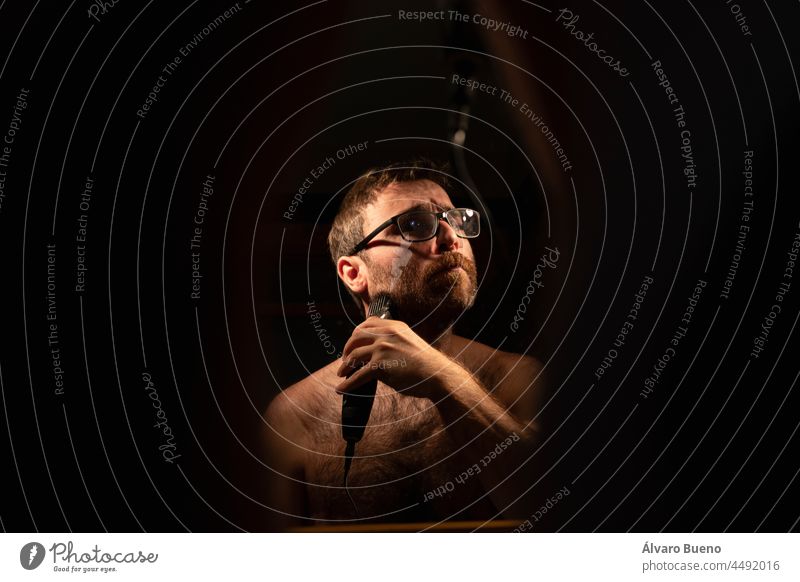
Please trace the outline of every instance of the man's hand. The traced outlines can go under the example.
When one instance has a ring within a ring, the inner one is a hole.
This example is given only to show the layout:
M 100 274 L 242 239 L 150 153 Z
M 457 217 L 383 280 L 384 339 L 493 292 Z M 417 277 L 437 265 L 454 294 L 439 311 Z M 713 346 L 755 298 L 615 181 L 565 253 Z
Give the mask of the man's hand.
M 334 388 L 340 393 L 349 392 L 371 380 L 380 380 L 403 394 L 431 399 L 440 415 L 447 433 L 458 448 L 458 452 L 467 467 L 476 462 L 510 436 L 515 444 L 479 473 L 478 478 L 500 514 L 510 518 L 530 515 L 533 511 L 525 487 L 526 480 L 508 477 L 521 469 L 525 475 L 536 467 L 529 461 L 539 440 L 529 418 L 516 418 L 510 409 L 519 399 L 519 390 L 510 390 L 511 401 L 499 399 L 499 387 L 493 384 L 487 389 L 476 376 L 420 337 L 403 322 L 370 317 L 356 328 L 345 346 L 337 375 L 348 378 Z M 516 373 L 523 377 L 516 382 L 521 386 L 534 380 L 526 364 Z M 523 405 L 520 410 L 530 412 Z
M 357 327 L 343 349 L 342 362 L 336 374 L 347 378 L 335 388 L 338 393 L 349 392 L 371 380 L 377 379 L 406 395 L 435 399 L 437 390 L 442 384 L 439 380 L 442 375 L 467 374 L 465 370 L 419 336 L 404 321 L 386 320 L 374 316 L 369 318 Z

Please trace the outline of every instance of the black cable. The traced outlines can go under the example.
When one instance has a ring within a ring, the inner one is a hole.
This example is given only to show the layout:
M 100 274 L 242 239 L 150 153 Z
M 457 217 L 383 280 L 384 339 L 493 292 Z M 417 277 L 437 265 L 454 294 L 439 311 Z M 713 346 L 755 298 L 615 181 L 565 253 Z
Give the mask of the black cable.
M 348 487 L 348 478 L 349 472 L 355 452 L 355 444 L 363 437 L 373 405 L 377 388 L 377 380 L 373 379 L 352 391 L 343 395 L 342 410 L 342 436 L 346 442 L 344 470 L 344 487 L 357 517 L 360 517 L 357 506 Z M 377 316 L 383 319 L 391 319 L 391 299 L 387 293 L 377 293 L 370 302 L 367 317 Z
M 356 517 L 360 517 L 357 506 L 348 488 L 348 475 L 355 452 L 355 447 L 356 441 L 352 440 L 345 441 L 346 442 L 344 471 L 344 487 L 348 497 L 353 507 Z

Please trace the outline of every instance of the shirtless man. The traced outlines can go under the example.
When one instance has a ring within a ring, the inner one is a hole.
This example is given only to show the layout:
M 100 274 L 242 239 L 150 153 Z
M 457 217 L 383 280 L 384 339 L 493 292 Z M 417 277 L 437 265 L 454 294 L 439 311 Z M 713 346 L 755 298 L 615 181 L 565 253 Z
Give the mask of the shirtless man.
M 271 526 L 279 530 L 291 525 L 344 524 L 359 520 L 375 522 L 426 522 L 529 517 L 533 511 L 531 496 L 523 494 L 534 481 L 535 459 L 529 460 L 537 440 L 534 418 L 541 393 L 539 386 L 540 363 L 532 357 L 503 352 L 453 334 L 452 325 L 472 305 L 477 289 L 477 275 L 470 239 L 478 234 L 476 211 L 453 208 L 444 173 L 427 161 L 372 170 L 356 182 L 343 201 L 328 239 L 338 276 L 365 313 L 376 292 L 390 294 L 392 320 L 369 317 L 354 330 L 338 359 L 282 392 L 267 408 L 263 433 L 266 446 L 268 504 L 280 518 Z M 373 379 L 379 380 L 373 408 L 362 440 L 358 443 L 345 490 L 344 483 L 344 451 L 341 422 L 342 395 Z

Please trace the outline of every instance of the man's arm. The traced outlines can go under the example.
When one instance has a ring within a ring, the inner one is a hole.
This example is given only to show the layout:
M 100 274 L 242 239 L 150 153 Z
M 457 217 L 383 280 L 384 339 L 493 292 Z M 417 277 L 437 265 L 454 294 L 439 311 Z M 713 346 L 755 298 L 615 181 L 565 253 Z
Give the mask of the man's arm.
M 489 390 L 475 376 L 454 361 L 431 380 L 431 396 L 454 442 L 463 447 L 459 456 L 464 459 L 465 471 L 473 470 L 500 514 L 506 517 L 529 517 L 535 508 L 533 496 L 524 492 L 535 480 L 535 460 L 529 460 L 539 442 L 537 425 L 534 421 L 537 399 L 532 385 L 540 370 L 538 362 L 532 358 L 517 356 L 516 368 L 511 369 L 513 358 L 504 358 L 509 367 L 500 371 L 500 376 L 507 375 Z
M 509 376 L 490 374 L 498 377 L 497 396 L 492 396 L 473 374 L 422 339 L 403 322 L 370 318 L 358 327 L 344 348 L 342 362 L 338 374 L 343 377 L 360 364 L 369 364 L 353 373 L 335 388 L 340 392 L 347 392 L 372 379 L 378 379 L 406 394 L 430 399 L 436 406 L 452 439 L 460 449 L 459 455 L 465 462 L 464 470 L 473 469 L 500 513 L 506 516 L 527 517 L 534 510 L 531 496 L 522 494 L 534 480 L 534 461 L 527 462 L 523 468 L 518 468 L 530 458 L 537 444 L 537 432 L 532 420 L 535 413 L 534 388 L 527 388 L 539 371 L 538 363 L 531 358 L 524 358 L 518 370 L 508 366 Z M 389 361 L 404 361 L 404 366 L 377 365 Z M 509 407 L 524 415 L 520 418 L 509 412 Z
M 273 512 L 267 528 L 272 531 L 283 531 L 295 525 L 308 525 L 298 517 L 308 516 L 308 511 L 304 483 L 304 456 L 300 426 L 295 407 L 284 393 L 280 393 L 270 404 L 264 414 L 264 423 L 261 430 L 262 435 L 263 457 L 267 466 L 263 469 L 266 504 Z

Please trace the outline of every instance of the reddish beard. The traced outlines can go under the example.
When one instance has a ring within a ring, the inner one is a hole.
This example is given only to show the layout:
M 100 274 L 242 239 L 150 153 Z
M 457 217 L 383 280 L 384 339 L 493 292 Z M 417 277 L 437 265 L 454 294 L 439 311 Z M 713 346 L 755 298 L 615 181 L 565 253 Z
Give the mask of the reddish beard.
M 434 320 L 439 323 L 435 327 L 446 327 L 452 324 L 461 314 L 473 305 L 477 289 L 477 270 L 474 262 L 460 253 L 449 252 L 429 264 L 421 265 L 413 259 L 401 267 L 399 276 L 392 276 L 388 269 L 376 272 L 372 266 L 376 291 L 388 291 L 392 298 L 396 317 L 413 326 L 422 322 Z

